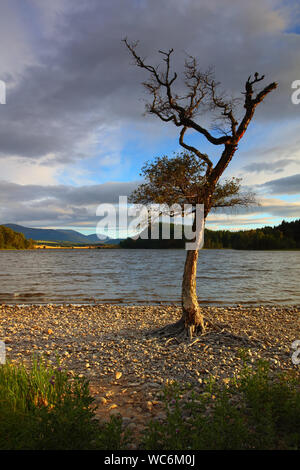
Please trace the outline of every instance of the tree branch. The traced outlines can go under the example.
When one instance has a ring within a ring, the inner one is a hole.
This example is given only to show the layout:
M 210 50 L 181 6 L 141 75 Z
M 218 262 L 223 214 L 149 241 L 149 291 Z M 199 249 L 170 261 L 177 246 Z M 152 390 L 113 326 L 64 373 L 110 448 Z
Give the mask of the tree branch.
M 184 135 L 187 129 L 187 127 L 183 127 L 180 133 L 179 142 L 181 146 L 190 151 L 196 154 L 200 160 L 204 161 L 207 165 L 207 174 L 209 174 L 210 173 L 213 166 L 213 165 L 207 154 L 201 153 L 199 150 L 192 146 L 186 144 L 183 140 Z

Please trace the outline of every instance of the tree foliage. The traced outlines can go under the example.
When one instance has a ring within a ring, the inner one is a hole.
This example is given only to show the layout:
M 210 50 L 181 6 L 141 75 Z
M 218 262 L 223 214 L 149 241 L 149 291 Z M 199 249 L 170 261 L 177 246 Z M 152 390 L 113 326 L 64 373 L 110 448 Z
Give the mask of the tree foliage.
M 244 250 L 269 250 L 300 249 L 300 219 L 293 222 L 287 222 L 283 221 L 278 227 L 266 227 L 255 229 L 235 232 L 225 231 L 207 231 L 205 238 L 205 248 L 228 248 Z
M 0 249 L 30 249 L 34 247 L 34 243 L 32 239 L 27 240 L 23 234 L 21 233 L 16 232 L 9 228 L 1 225 L 0 228 Z
M 194 206 L 197 204 L 204 204 L 204 193 L 207 183 L 207 176 L 205 172 L 205 165 L 197 157 L 193 152 L 184 151 L 176 154 L 171 158 L 166 156 L 158 157 L 152 162 L 146 162 L 142 168 L 141 173 L 145 180 L 132 194 L 130 198 L 131 202 L 145 205 L 154 204 L 166 204 L 171 207 L 174 204 L 178 204 L 183 208 L 184 204 L 190 204 Z M 222 182 L 218 182 L 215 187 L 212 196 L 212 208 L 225 207 L 230 207 L 238 205 L 247 206 L 255 202 L 254 194 L 241 191 L 241 178 L 231 178 Z

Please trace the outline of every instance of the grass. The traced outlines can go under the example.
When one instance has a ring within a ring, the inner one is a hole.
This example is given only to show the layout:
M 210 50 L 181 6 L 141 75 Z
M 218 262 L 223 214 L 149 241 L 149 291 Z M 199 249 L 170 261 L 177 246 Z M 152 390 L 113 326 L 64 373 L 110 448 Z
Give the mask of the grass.
M 37 450 L 60 449 L 119 449 L 124 445 L 120 419 L 112 417 L 111 422 L 100 424 L 95 418 L 95 412 L 94 399 L 90 396 L 88 383 L 86 379 L 77 377 L 72 378 L 58 367 L 49 366 L 41 359 L 33 361 L 30 371 L 23 365 L 14 366 L 8 363 L 0 367 L 0 449 L 24 449 Z
M 287 373 L 271 373 L 268 363 L 262 361 L 257 363 L 254 369 L 246 365 L 240 377 L 231 379 L 227 385 L 222 387 L 212 380 L 206 383 L 205 389 L 200 392 L 190 387 L 183 388 L 179 384 L 173 383 L 164 389 L 164 397 L 166 416 L 164 421 L 152 421 L 144 435 L 142 448 L 160 450 L 252 450 L 300 450 L 300 390 L 299 371 L 291 371 Z
M 140 442 L 133 444 L 140 449 L 149 450 L 176 450 L 229 449 L 300 450 L 300 393 L 299 370 L 295 369 L 288 372 L 272 372 L 267 362 L 259 362 L 254 366 L 246 363 L 240 376 L 231 378 L 226 384 L 220 385 L 212 379 L 206 382 L 205 386 L 194 387 L 175 383 L 170 384 L 161 391 L 165 406 L 166 416 L 165 420 L 153 420 L 148 423 Z M 132 443 L 130 435 L 124 432 L 121 419 L 113 416 L 108 423 L 101 423 L 95 419 L 95 409 L 94 400 L 90 395 L 88 382 L 85 378 L 71 377 L 58 366 L 54 367 L 37 358 L 29 369 L 22 365 L 7 364 L 0 366 L 0 449 L 30 449 L 34 450 L 59 449 L 93 449 L 116 450 L 129 448 Z

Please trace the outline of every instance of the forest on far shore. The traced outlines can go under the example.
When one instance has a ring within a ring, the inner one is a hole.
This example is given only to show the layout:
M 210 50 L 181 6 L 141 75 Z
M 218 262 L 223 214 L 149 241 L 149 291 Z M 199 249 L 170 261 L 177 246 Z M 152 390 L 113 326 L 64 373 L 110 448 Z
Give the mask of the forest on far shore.
M 281 224 L 275 227 L 267 227 L 249 230 L 243 230 L 234 232 L 227 230 L 218 230 L 216 231 L 205 229 L 204 244 L 204 248 L 213 249 L 228 249 L 251 250 L 269 250 L 300 249 L 300 218 L 297 221 L 287 222 L 283 220 Z M 170 239 L 166 240 L 161 240 L 161 234 L 162 224 L 160 224 L 160 239 L 156 240 L 145 240 L 141 239 L 133 240 L 130 238 L 120 242 L 121 248 L 185 248 L 186 239 L 174 239 L 174 225 L 170 225 Z
M 213 230 L 205 229 L 205 238 L 204 248 L 211 249 L 228 249 L 251 250 L 271 250 L 300 249 L 300 219 L 292 222 L 283 221 L 280 225 L 273 227 L 265 227 L 256 229 L 232 232 L 228 230 Z M 150 238 L 145 240 L 139 238 L 135 240 L 128 238 L 120 242 L 120 247 L 137 249 L 142 248 L 150 248 L 154 249 L 161 248 L 185 248 L 186 239 L 174 239 L 174 224 L 170 225 L 170 239 L 162 239 L 162 230 L 163 224 L 159 223 L 159 228 L 160 238 L 156 240 Z M 22 233 L 16 232 L 7 227 L 0 225 L 0 249 L 33 249 L 36 242 L 30 239 L 26 239 Z M 115 245 L 116 249 L 119 246 Z
M 30 249 L 34 248 L 34 244 L 33 240 L 29 239 L 24 238 L 26 237 L 21 233 L 16 232 L 9 228 L 2 225 L 0 225 L 0 249 Z

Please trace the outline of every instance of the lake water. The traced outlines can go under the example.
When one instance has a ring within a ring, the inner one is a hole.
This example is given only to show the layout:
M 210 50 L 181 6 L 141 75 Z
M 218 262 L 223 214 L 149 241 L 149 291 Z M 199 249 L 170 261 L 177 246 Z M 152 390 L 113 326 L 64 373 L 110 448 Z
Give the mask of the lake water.
M 0 303 L 88 303 L 92 302 L 133 304 L 180 303 L 181 280 L 186 252 L 182 250 L 128 250 L 124 249 L 84 250 L 52 250 L 0 251 Z M 202 250 L 199 255 L 197 283 L 199 301 L 205 305 L 266 304 L 300 304 L 300 251 L 246 251 L 224 250 Z

